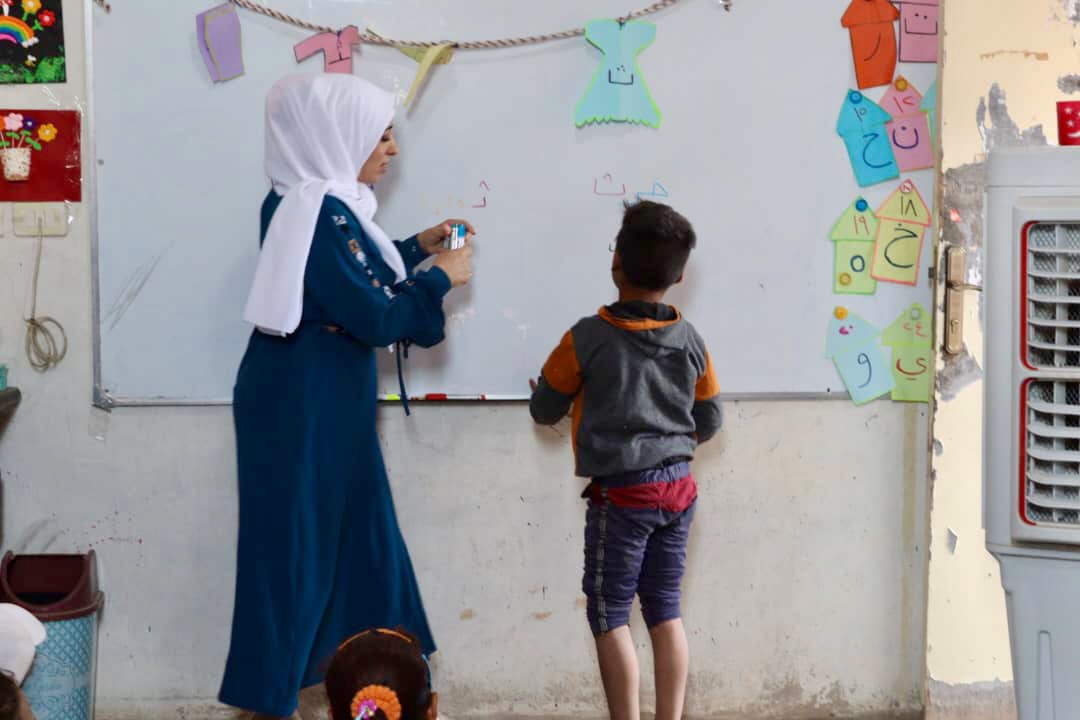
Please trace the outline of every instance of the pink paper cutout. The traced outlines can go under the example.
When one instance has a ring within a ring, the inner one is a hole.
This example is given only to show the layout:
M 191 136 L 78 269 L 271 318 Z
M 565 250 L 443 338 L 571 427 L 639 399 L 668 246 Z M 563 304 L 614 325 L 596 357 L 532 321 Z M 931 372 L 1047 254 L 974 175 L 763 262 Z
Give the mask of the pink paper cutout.
M 353 70 L 353 46 L 362 43 L 360 32 L 356 26 L 350 25 L 335 33 L 331 32 L 326 32 L 315 35 L 301 42 L 294 47 L 295 56 L 298 63 L 320 52 L 324 53 L 324 71 L 330 73 L 352 74 Z
M 928 117 L 921 109 L 922 96 L 916 88 L 902 76 L 898 76 L 893 84 L 881 99 L 881 107 L 892 115 L 893 119 L 886 124 L 886 130 L 893 149 L 897 165 L 901 172 L 908 172 L 934 167 L 935 161 L 932 146 Z
M 938 38 L 940 26 L 940 8 L 937 0 L 906 0 L 900 3 L 901 12 L 899 37 L 900 41 L 899 60 L 905 62 L 937 63 L 938 59 Z

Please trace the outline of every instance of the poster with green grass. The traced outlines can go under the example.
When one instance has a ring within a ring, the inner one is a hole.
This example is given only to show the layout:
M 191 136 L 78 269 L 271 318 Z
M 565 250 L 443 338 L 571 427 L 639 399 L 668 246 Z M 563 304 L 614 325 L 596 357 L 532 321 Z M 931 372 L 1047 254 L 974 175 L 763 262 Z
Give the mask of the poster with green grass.
M 0 0 L 0 80 L 0 84 L 66 83 L 62 6 L 62 0 Z

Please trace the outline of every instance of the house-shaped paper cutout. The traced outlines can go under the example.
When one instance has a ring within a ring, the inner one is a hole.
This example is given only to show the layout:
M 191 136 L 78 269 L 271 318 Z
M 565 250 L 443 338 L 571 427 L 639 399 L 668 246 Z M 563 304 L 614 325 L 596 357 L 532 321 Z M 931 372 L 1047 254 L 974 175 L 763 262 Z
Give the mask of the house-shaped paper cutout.
M 892 220 L 928 227 L 932 221 L 929 208 L 924 201 L 914 182 L 909 179 L 904 181 L 877 210 L 876 214 L 879 221 Z
M 892 81 L 897 61 L 897 46 L 894 23 L 900 16 L 900 12 L 889 0 L 853 0 L 841 19 L 841 25 L 849 30 L 858 87 L 862 89 L 887 85 Z

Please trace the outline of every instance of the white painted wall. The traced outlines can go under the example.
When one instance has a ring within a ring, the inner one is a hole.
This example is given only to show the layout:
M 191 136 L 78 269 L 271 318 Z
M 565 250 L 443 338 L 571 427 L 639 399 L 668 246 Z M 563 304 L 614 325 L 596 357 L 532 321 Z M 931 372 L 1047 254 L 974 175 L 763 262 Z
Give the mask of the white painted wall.
M 842 401 L 730 404 L 723 438 L 704 449 L 695 468 L 703 492 L 684 593 L 692 656 L 691 713 L 797 717 L 919 707 L 923 669 L 927 422 L 924 407 L 877 403 L 859 410 Z M 0 356 L 26 397 L 0 444 L 4 515 L 2 546 L 22 552 L 98 550 L 107 600 L 100 655 L 99 704 L 103 717 L 161 717 L 182 705 L 198 711 L 216 695 L 231 611 L 236 506 L 231 418 L 227 408 L 117 410 L 109 416 L 91 408 L 90 254 L 86 211 L 81 211 L 70 238 L 47 243 L 38 307 L 66 324 L 72 348 L 63 365 L 45 376 L 34 375 L 21 356 L 23 300 L 29 285 L 31 241 L 0 238 Z M 394 407 L 382 412 L 381 433 L 399 510 L 441 648 L 436 677 L 450 716 L 511 712 L 546 716 L 601 712 L 602 700 L 579 594 L 583 508 L 572 472 L 566 429 L 535 429 L 521 405 L 419 406 L 408 420 Z M 69 52 L 73 75 L 69 88 L 52 88 L 66 106 L 82 95 L 80 3 L 68 2 Z M 2 89 L 1 104 L 50 105 L 42 89 Z M 722 352 L 725 338 L 711 338 L 714 352 Z

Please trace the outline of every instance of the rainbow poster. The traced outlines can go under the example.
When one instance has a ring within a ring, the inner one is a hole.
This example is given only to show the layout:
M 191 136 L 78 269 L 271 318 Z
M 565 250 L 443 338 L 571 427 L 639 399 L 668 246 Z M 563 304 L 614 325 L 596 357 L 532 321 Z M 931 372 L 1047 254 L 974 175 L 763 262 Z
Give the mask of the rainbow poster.
M 53 83 L 66 82 L 66 70 L 64 46 L 62 0 L 0 0 L 0 84 Z

